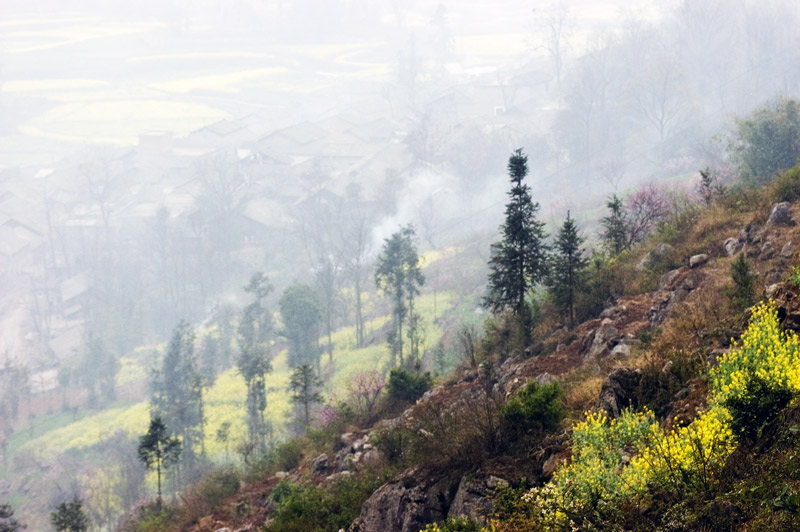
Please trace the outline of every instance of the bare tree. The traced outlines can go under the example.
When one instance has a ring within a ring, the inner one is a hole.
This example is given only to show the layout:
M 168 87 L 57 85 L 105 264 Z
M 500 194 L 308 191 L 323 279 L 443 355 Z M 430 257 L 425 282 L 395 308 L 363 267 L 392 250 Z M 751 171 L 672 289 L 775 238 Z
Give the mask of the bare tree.
M 627 231 L 628 247 L 642 241 L 651 232 L 658 222 L 664 219 L 669 213 L 669 202 L 664 189 L 654 185 L 647 185 L 640 188 L 626 200 L 627 220 Z
M 556 80 L 556 88 L 560 90 L 565 56 L 571 31 L 574 25 L 574 20 L 567 5 L 563 3 L 549 5 L 536 20 L 537 29 L 545 33 L 544 42 L 544 47 L 550 59 Z

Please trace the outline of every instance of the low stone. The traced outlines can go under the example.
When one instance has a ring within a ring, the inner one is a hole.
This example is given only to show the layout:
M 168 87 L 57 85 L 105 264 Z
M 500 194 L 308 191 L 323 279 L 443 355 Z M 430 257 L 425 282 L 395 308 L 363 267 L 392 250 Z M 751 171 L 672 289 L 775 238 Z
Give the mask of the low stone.
M 725 240 L 723 247 L 728 257 L 733 256 L 741 250 L 743 246 L 741 242 L 736 238 L 732 237 Z
M 788 258 L 792 257 L 795 253 L 793 244 L 790 240 L 781 248 L 780 255 L 783 257 Z
M 775 255 L 775 248 L 772 240 L 767 240 L 762 246 L 759 253 L 759 261 L 766 261 L 772 259 Z
M 561 465 L 567 462 L 567 458 L 564 454 L 558 453 L 550 456 L 544 463 L 542 467 L 542 472 L 543 480 L 547 480 L 551 478 L 556 469 Z
M 692 256 L 689 260 L 689 268 L 696 268 L 703 265 L 707 263 L 709 259 L 709 254 L 699 254 Z
M 504 488 L 509 486 L 509 482 L 499 477 L 492 475 L 490 475 L 486 483 L 489 488 L 495 489 L 500 488 Z
M 627 357 L 631 354 L 631 350 L 630 346 L 626 344 L 620 343 L 613 348 L 611 352 L 611 356 Z
M 767 225 L 791 225 L 793 224 L 791 216 L 791 202 L 781 202 L 773 205 L 770 211 L 769 217 L 767 221 Z

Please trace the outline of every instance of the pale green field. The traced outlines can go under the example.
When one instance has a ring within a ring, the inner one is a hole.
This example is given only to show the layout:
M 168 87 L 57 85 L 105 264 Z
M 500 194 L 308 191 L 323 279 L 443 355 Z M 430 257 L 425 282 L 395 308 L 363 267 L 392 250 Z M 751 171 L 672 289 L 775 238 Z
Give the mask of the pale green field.
M 51 430 L 44 426 L 32 438 L 20 443 L 19 450 L 27 450 L 44 457 L 54 457 L 63 452 L 88 450 L 95 445 L 111 437 L 119 430 L 135 436 L 145 433 L 149 418 L 149 403 L 141 403 L 116 406 L 71 422 L 63 420 Z M 204 396 L 206 417 L 205 434 L 206 451 L 212 459 L 220 460 L 224 457 L 225 445 L 216 440 L 216 432 L 225 421 L 231 423 L 228 450 L 232 455 L 237 444 L 246 439 L 245 409 L 246 386 L 236 368 L 231 368 L 219 376 Z M 323 373 L 332 375 L 324 388 L 328 399 L 345 399 L 348 381 L 354 373 L 371 369 L 386 370 L 389 359 L 388 347 L 383 343 L 355 349 L 355 327 L 345 327 L 333 333 L 334 351 L 332 367 L 327 361 L 327 355 L 323 354 Z M 267 377 L 267 417 L 273 426 L 277 441 L 288 437 L 288 424 L 291 419 L 293 408 L 286 390 L 291 372 L 286 359 L 286 351 L 282 351 L 273 361 L 273 371 Z M 428 294 L 418 298 L 417 308 L 422 317 L 423 350 L 437 343 L 442 333 L 434 323 L 434 295 Z M 118 385 L 145 383 L 148 370 L 140 357 L 123 357 L 117 379 Z M 447 292 L 436 295 L 436 306 L 439 314 L 445 309 L 449 309 L 457 300 L 455 293 Z M 388 322 L 390 316 L 381 316 L 365 324 L 368 331 L 379 329 Z M 26 433 L 24 428 L 18 432 L 18 437 Z

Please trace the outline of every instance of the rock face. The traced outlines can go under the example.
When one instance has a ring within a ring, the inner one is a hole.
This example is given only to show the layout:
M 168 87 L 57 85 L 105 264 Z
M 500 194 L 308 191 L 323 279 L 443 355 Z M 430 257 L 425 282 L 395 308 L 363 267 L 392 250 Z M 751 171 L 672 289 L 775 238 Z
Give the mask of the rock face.
M 486 517 L 490 514 L 492 506 L 491 502 L 496 484 L 495 480 L 505 481 L 496 477 L 484 478 L 479 478 L 468 475 L 462 478 L 457 490 L 456 494 L 448 511 L 448 517 L 464 516 L 468 516 L 486 523 Z
M 591 337 L 591 343 L 589 343 L 589 336 L 583 339 L 584 345 L 588 347 L 584 350 L 584 354 L 587 359 L 594 359 L 609 354 L 619 341 L 619 331 L 613 325 L 611 319 L 605 318 L 597 329 L 589 334 Z
M 461 478 L 452 476 L 449 472 L 434 472 L 415 467 L 404 472 L 379 488 L 363 505 L 359 516 L 349 527 L 349 532 L 419 532 L 428 524 L 446 519 L 461 482 Z M 464 494 L 462 498 L 466 500 L 468 495 Z
M 663 289 L 659 299 L 648 312 L 648 319 L 652 327 L 660 325 L 666 318 L 672 308 L 677 304 L 684 300 L 695 287 L 695 283 L 691 277 L 686 277 L 675 286 L 671 286 L 666 290 Z
M 603 383 L 601 389 L 600 395 L 599 408 L 605 410 L 610 418 L 616 418 L 627 406 L 635 406 L 636 393 L 641 379 L 641 373 L 640 369 L 619 368 L 609 375 Z
M 782 328 L 800 332 L 800 291 L 796 288 L 786 283 L 778 283 L 772 285 L 767 288 L 767 296 L 774 300 L 778 308 L 778 315 Z
M 791 214 L 791 203 L 787 202 L 780 202 L 782 203 L 777 203 L 772 206 L 769 217 L 767 221 L 767 225 L 793 225 Z
M 348 433 L 341 434 L 340 441 L 342 447 L 336 454 L 333 460 L 333 469 L 334 473 L 346 471 L 358 470 L 364 465 L 373 461 L 378 458 L 380 452 L 370 444 L 370 434 Z M 326 458 L 325 471 L 328 471 L 327 456 Z

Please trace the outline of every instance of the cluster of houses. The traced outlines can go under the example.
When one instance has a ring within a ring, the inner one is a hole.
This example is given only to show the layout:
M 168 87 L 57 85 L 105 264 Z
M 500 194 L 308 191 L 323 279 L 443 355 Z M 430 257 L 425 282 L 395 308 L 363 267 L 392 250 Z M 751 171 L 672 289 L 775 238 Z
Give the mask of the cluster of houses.
M 83 340 L 83 324 L 94 286 L 91 263 L 108 258 L 108 242 L 131 243 L 131 253 L 135 253 L 135 238 L 146 233 L 160 212 L 184 231 L 186 239 L 199 238 L 205 222 L 204 201 L 234 202 L 235 234 L 227 234 L 236 247 L 256 247 L 285 236 L 292 229 L 293 211 L 307 201 L 327 197 L 333 201 L 356 193 L 374 206 L 386 177 L 408 174 L 420 163 L 406 139 L 415 126 L 415 119 L 394 120 L 387 101 L 377 98 L 365 105 L 355 105 L 312 121 L 303 121 L 274 130 L 267 119 L 255 114 L 219 121 L 178 139 L 169 132 L 142 133 L 137 146 L 89 149 L 50 167 L 0 166 L 0 283 L 4 288 L 0 308 L 0 352 L 27 366 L 42 392 L 58 385 L 52 369 L 79 349 Z M 424 113 L 453 127 L 461 121 L 478 121 L 508 127 L 525 120 L 536 96 L 545 91 L 546 76 L 530 74 L 503 79 L 489 75 L 467 86 L 445 89 L 425 96 Z

